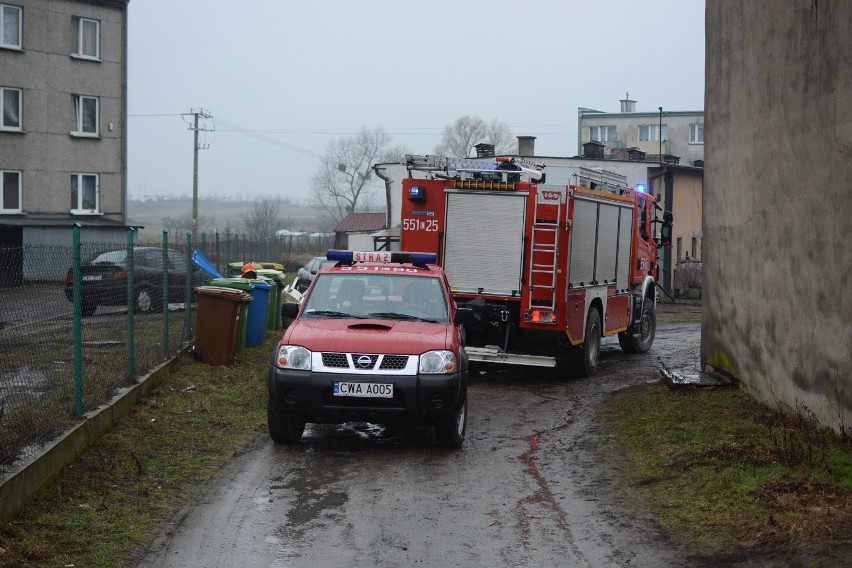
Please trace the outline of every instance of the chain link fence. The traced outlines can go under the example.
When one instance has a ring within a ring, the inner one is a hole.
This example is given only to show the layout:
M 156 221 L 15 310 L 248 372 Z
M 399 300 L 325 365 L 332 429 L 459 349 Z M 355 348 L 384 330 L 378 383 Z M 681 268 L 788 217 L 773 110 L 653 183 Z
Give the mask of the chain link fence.
M 127 244 L 80 242 L 80 227 L 75 227 L 72 247 L 28 245 L 0 250 L 0 471 L 40 452 L 42 447 L 93 410 L 109 401 L 118 389 L 135 384 L 137 379 L 187 346 L 193 338 L 194 304 L 192 288 L 203 284 L 209 277 L 192 266 L 189 234 L 184 242 L 170 243 L 166 232 L 160 245 L 135 245 L 133 230 L 128 231 Z M 247 261 L 278 261 L 286 256 L 286 239 L 242 240 L 215 234 L 201 237 L 199 247 L 224 276 L 229 276 L 229 263 Z

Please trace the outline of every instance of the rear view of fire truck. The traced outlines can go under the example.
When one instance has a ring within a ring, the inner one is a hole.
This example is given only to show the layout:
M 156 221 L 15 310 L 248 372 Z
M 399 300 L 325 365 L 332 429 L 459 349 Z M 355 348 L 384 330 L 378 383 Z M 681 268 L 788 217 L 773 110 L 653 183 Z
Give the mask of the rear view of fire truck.
M 471 361 L 544 366 L 563 364 L 576 368 L 583 377 L 597 373 L 601 336 L 617 335 L 624 352 L 646 353 L 654 341 L 658 247 L 669 245 L 672 215 L 667 211 L 663 221 L 656 220 L 656 198 L 629 188 L 624 177 L 608 171 L 572 166 L 542 166 L 519 158 L 459 159 L 407 155 L 409 171 L 425 171 L 427 179 L 410 178 L 403 181 L 402 250 L 436 251 L 459 307 L 473 311 L 466 328 L 466 351 Z M 654 237 L 656 222 L 662 225 L 659 238 Z

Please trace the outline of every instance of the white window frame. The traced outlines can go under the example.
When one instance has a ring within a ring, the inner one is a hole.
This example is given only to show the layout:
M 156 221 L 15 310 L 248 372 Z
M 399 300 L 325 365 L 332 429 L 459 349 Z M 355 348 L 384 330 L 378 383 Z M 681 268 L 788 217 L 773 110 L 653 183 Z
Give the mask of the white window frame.
M 99 97 L 83 95 L 72 95 L 72 129 L 71 134 L 75 136 L 90 137 L 99 137 Z M 84 102 L 87 100 L 94 100 L 95 104 L 95 122 L 93 131 L 86 131 L 82 130 L 83 126 L 83 114 Z
M 689 144 L 697 144 L 704 145 L 704 123 L 695 123 L 690 125 L 690 137 Z M 700 140 L 698 135 L 700 130 Z
M 15 214 L 22 213 L 22 172 L 18 170 L 0 170 L 0 214 Z M 15 174 L 17 177 L 17 194 L 18 208 L 10 208 L 6 206 L 5 199 L 5 186 L 7 174 Z
M 23 90 L 18 88 L 10 87 L 0 87 L 0 130 L 6 131 L 22 132 L 23 96 Z M 18 121 L 17 125 L 12 125 L 6 124 L 5 104 L 7 93 L 13 93 L 17 91 L 17 101 Z
M 77 20 L 77 50 L 73 57 L 96 61 L 100 61 L 100 21 L 93 19 L 80 17 L 75 19 Z M 87 26 L 94 24 L 94 53 L 85 53 L 84 50 L 86 35 L 85 31 Z
M 71 214 L 88 215 L 100 214 L 99 204 L 100 190 L 99 175 L 91 173 L 71 173 L 71 184 L 70 188 L 72 199 L 74 198 L 73 194 L 75 183 L 77 190 L 76 203 L 72 203 Z M 83 209 L 83 197 L 84 193 L 83 182 L 85 178 L 94 178 L 95 188 L 95 208 Z
M 22 50 L 22 35 L 23 31 L 22 27 L 23 11 L 23 7 L 0 3 L 0 47 L 11 49 Z M 13 12 L 17 12 L 17 43 L 11 43 L 6 33 L 6 29 L 7 25 L 6 21 L 8 14 Z
M 647 125 L 639 125 L 639 141 L 667 141 L 667 124 L 662 124 L 661 128 L 659 124 L 651 124 Z M 660 132 L 662 132 L 662 136 L 661 138 Z
M 606 142 L 615 142 L 617 139 L 617 129 L 615 125 L 598 125 L 589 127 L 589 141 Z M 609 136 L 611 130 L 612 137 Z

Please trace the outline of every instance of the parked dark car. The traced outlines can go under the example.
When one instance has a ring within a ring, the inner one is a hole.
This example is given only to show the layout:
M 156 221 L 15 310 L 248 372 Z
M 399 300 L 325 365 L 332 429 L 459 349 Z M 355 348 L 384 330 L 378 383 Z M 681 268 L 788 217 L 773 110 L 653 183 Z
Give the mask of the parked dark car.
M 81 264 L 81 316 L 90 316 L 94 314 L 98 305 L 127 306 L 128 272 L 128 257 L 126 249 L 116 249 L 100 253 Z M 133 303 L 135 312 L 143 314 L 162 311 L 163 299 L 163 253 L 161 248 L 153 247 L 135 247 L 133 256 L 134 272 L 134 292 Z M 185 303 L 187 266 L 186 258 L 177 251 L 168 250 L 168 303 Z M 66 276 L 65 294 L 67 299 L 73 303 L 73 271 L 69 269 Z M 205 278 L 204 273 L 192 268 L 191 286 L 203 285 Z
M 336 261 L 330 260 L 323 256 L 315 256 L 302 267 L 299 268 L 296 279 L 294 283 L 295 288 L 300 292 L 304 292 L 310 285 L 314 277 L 319 269 L 328 266 L 336 264 Z

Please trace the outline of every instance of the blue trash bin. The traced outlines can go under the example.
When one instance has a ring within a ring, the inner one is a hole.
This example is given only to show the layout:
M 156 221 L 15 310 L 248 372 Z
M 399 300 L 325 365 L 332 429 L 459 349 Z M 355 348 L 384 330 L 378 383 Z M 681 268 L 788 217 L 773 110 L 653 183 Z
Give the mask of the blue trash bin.
M 266 307 L 268 295 L 273 286 L 268 283 L 256 280 L 252 280 L 253 287 L 250 293 L 253 299 L 248 305 L 246 329 L 246 346 L 259 345 L 263 343 L 266 324 Z

